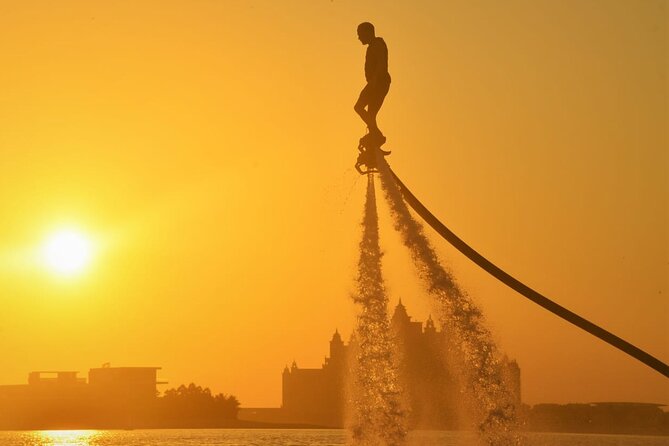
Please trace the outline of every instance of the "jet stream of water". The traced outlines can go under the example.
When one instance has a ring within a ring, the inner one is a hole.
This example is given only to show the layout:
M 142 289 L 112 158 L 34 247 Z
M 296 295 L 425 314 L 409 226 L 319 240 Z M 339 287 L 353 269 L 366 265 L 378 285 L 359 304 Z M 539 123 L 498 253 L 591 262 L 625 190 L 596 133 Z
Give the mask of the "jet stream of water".
M 356 362 L 353 368 L 354 381 L 352 391 L 352 418 L 349 422 L 349 430 L 352 434 L 351 443 L 356 446 L 400 446 L 404 444 L 407 432 L 405 412 L 401 400 L 401 395 L 387 311 L 388 298 L 385 289 L 381 266 L 382 254 L 379 245 L 378 219 L 373 176 L 368 174 L 366 200 L 363 221 L 363 236 L 359 246 L 360 250 L 357 279 L 357 288 L 353 298 L 360 307 L 357 323 L 355 340 L 356 346 Z
M 404 244 L 410 250 L 412 259 L 430 295 L 436 300 L 440 313 L 439 317 L 443 328 L 449 330 L 448 345 L 443 348 L 458 359 L 453 371 L 460 374 L 466 387 L 462 391 L 470 409 L 471 414 L 477 422 L 480 436 L 485 443 L 497 446 L 518 444 L 519 438 L 515 433 L 517 407 L 508 383 L 503 361 L 479 308 L 459 286 L 452 274 L 443 267 L 425 234 L 422 225 L 412 217 L 390 172 L 386 161 L 379 158 L 379 170 L 383 189 L 390 208 L 396 230 L 400 232 Z

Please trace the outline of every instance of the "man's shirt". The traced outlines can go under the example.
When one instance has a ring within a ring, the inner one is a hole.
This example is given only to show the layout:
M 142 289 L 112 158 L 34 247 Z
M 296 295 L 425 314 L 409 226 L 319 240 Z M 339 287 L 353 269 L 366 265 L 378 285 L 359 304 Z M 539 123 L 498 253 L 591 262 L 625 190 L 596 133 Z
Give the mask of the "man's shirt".
M 375 37 L 369 44 L 366 52 L 365 67 L 365 76 L 368 83 L 375 82 L 390 83 L 390 76 L 388 72 L 388 50 L 384 40 L 380 37 Z

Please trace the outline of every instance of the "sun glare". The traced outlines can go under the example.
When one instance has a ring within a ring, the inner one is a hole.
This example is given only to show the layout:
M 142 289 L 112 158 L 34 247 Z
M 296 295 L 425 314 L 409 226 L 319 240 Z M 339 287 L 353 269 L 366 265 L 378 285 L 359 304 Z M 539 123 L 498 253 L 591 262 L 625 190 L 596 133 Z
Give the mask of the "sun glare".
M 35 436 L 36 444 L 46 446 L 87 446 L 92 445 L 94 440 L 98 437 L 100 433 L 94 430 L 53 430 L 49 431 L 41 431 L 35 432 Z
M 88 238 L 80 232 L 73 230 L 61 230 L 51 235 L 46 241 L 43 247 L 42 255 L 45 266 L 51 271 L 60 275 L 66 275 L 68 276 L 77 274 L 84 270 L 89 263 L 91 258 L 91 244 Z

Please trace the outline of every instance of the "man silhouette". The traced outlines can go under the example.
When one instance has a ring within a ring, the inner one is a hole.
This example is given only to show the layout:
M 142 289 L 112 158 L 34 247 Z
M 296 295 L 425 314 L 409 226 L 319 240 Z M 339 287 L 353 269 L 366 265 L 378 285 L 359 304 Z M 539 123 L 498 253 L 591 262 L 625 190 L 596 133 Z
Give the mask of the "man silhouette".
M 370 133 L 361 139 L 361 145 L 367 146 L 371 145 L 378 148 L 386 141 L 376 122 L 376 117 L 389 90 L 391 80 L 388 70 L 388 52 L 387 47 L 383 39 L 375 36 L 374 26 L 368 22 L 362 22 L 357 29 L 358 38 L 363 45 L 368 45 L 365 62 L 365 75 L 367 83 L 361 92 L 354 109 L 366 124 Z

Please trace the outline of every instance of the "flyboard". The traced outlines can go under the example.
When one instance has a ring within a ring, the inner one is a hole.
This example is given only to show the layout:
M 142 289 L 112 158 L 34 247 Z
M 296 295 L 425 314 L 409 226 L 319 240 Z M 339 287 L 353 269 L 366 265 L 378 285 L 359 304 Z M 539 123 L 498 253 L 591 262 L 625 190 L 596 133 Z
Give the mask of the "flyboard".
M 377 154 L 379 153 L 384 156 L 388 155 L 392 152 L 381 149 L 381 146 L 387 141 L 384 135 L 375 135 L 371 133 L 368 133 L 360 139 L 358 147 L 359 154 L 355 166 L 356 170 L 362 175 L 378 172 L 377 165 Z

